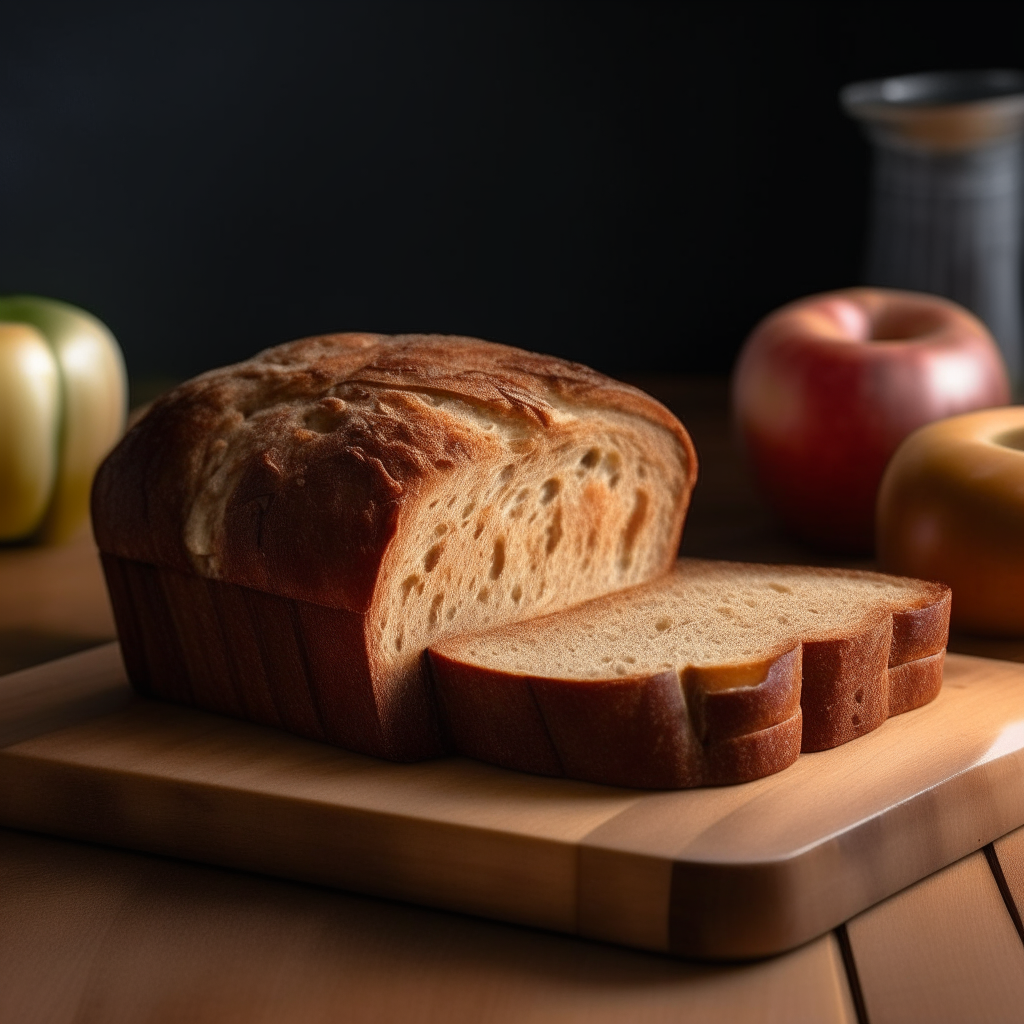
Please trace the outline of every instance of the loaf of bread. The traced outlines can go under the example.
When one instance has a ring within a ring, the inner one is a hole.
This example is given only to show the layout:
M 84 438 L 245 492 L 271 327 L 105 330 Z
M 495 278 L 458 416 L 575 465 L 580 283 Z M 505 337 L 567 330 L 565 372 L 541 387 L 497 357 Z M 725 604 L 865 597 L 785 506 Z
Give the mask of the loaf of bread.
M 544 614 L 663 575 L 673 563 L 696 474 L 695 449 L 681 424 L 650 396 L 575 364 L 465 337 L 339 334 L 298 341 L 187 382 L 156 403 L 107 459 L 95 479 L 93 515 L 129 676 L 141 692 L 284 728 L 366 753 L 405 761 L 436 755 L 447 749 L 421 657 L 426 645 L 443 637 Z
M 832 748 L 876 728 L 889 717 L 926 704 L 940 691 L 951 595 L 946 585 L 866 572 L 683 559 L 662 579 L 527 622 L 440 640 L 430 646 L 429 657 L 446 724 L 457 750 L 469 756 L 519 770 L 609 784 L 653 788 L 678 788 L 748 781 L 786 768 L 801 752 Z

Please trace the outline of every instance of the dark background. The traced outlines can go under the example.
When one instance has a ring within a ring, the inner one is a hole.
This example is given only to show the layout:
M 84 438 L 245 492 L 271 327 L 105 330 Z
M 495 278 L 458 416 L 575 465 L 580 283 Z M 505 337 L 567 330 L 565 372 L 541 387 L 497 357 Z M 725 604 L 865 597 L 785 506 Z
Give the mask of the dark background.
M 556 3 L 214 3 L 116 6 L 4 5 L 0 49 L 0 294 L 26 291 L 65 298 L 100 315 L 121 339 L 132 375 L 181 377 L 306 333 L 352 329 L 464 333 L 565 355 L 613 372 L 648 369 L 725 373 L 752 324 L 772 307 L 803 294 L 859 281 L 869 169 L 868 146 L 837 106 L 836 92 L 850 80 L 918 70 L 1024 65 L 1010 5 L 934 6 Z

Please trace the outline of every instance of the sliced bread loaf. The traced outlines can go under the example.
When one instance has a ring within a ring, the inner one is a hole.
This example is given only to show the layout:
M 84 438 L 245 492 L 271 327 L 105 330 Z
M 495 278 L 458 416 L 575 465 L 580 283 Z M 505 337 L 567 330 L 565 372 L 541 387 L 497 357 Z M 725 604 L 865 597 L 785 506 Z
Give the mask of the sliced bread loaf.
M 945 585 L 866 572 L 683 559 L 662 579 L 530 621 L 443 640 L 428 650 L 435 683 L 455 748 L 468 756 L 521 770 L 611 784 L 655 788 L 677 788 L 748 781 L 783 769 L 804 751 L 831 748 L 876 728 L 888 717 L 928 703 L 940 690 L 951 594 Z
M 652 397 L 579 365 L 459 336 L 340 334 L 296 341 L 187 382 L 155 403 L 100 467 L 93 493 L 93 518 L 130 678 L 140 692 L 266 723 L 373 755 L 408 761 L 446 752 L 423 667 L 423 649 L 440 637 L 552 612 L 660 576 L 672 566 L 697 469 L 694 447 L 680 422 Z

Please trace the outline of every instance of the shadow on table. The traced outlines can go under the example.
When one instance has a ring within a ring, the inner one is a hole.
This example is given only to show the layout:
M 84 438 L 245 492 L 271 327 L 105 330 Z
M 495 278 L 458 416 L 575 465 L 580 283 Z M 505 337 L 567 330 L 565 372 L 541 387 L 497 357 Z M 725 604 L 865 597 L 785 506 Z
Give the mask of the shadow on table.
M 0 629 L 0 676 L 59 658 L 109 642 L 109 637 L 92 637 L 70 636 L 32 630 L 14 629 Z

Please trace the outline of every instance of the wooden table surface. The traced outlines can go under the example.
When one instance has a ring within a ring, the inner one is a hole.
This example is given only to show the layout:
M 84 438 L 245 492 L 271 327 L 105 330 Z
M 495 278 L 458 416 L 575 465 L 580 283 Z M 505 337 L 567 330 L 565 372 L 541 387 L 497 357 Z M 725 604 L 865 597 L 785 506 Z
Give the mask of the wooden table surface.
M 305 885 L 0 829 L 0 1022 L 295 1022 L 674 1021 L 956 1022 L 1024 1020 L 1024 833 L 1023 828 L 857 916 L 841 928 L 783 957 L 730 965 L 704 965 Z M 756 498 L 729 435 L 723 380 L 649 380 L 642 382 L 683 417 L 702 457 L 701 475 L 682 548 L 686 554 L 751 560 L 829 562 L 784 537 Z M 94 550 L 85 534 L 61 549 L 0 549 L 0 671 L 11 671 L 107 640 L 114 632 Z M 955 638 L 951 646 L 964 652 L 1024 660 L 1024 646 Z

